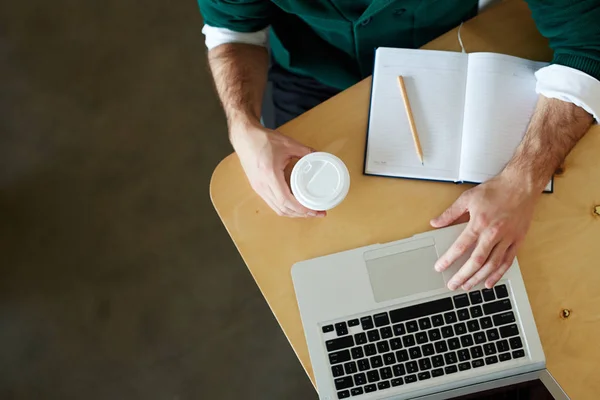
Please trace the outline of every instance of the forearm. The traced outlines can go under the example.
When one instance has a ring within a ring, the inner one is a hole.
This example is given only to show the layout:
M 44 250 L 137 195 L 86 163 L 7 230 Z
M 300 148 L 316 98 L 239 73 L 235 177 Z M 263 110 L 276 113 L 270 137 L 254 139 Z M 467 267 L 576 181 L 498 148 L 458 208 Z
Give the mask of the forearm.
M 593 121 L 592 116 L 584 110 L 573 104 L 540 96 L 536 109 L 528 127 L 526 134 L 511 160 L 504 169 L 503 174 L 519 182 L 522 188 L 533 193 L 541 193 L 555 171 L 560 165 L 577 142 L 585 135 Z
M 261 107 L 267 79 L 268 61 L 268 53 L 265 47 L 239 43 L 227 43 L 211 49 L 208 54 L 209 63 L 215 83 L 217 91 L 223 106 L 231 133 L 238 126 L 260 123 Z

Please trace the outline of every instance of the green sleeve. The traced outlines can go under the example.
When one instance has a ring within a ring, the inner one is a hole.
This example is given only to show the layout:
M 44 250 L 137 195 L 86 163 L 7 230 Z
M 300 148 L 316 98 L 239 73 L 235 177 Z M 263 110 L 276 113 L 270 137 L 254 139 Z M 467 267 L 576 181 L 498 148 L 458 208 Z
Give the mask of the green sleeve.
M 263 29 L 270 25 L 274 6 L 270 0 L 198 0 L 199 7 L 205 24 L 215 27 L 226 28 L 238 32 L 255 32 Z
M 552 63 L 563 65 L 577 69 L 600 80 L 600 0 L 527 0 L 536 24 L 539 30 L 550 42 L 550 47 L 555 51 Z

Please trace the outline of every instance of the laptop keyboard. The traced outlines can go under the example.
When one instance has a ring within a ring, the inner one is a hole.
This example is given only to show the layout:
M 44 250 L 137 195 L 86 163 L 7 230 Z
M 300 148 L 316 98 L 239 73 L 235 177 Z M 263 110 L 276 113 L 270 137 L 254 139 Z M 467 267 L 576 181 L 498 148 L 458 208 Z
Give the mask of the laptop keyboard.
M 492 289 L 477 290 L 415 305 L 367 315 L 322 326 L 330 365 L 338 399 L 343 399 L 444 376 L 524 357 L 525 351 L 506 285 L 502 284 Z

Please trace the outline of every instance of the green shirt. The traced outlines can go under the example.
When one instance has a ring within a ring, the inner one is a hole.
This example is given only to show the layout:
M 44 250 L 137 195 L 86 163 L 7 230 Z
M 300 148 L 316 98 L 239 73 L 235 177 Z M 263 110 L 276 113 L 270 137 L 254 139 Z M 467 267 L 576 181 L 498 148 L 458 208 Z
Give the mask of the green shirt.
M 418 48 L 475 15 L 477 11 L 477 0 L 198 0 L 205 23 L 211 26 L 226 28 L 239 32 L 255 32 L 270 26 L 270 47 L 275 60 L 285 68 L 304 75 L 311 76 L 323 83 L 341 89 L 345 88 L 372 74 L 375 47 Z M 553 63 L 575 68 L 600 80 L 600 0 L 527 0 L 538 29 L 549 41 L 554 53 Z

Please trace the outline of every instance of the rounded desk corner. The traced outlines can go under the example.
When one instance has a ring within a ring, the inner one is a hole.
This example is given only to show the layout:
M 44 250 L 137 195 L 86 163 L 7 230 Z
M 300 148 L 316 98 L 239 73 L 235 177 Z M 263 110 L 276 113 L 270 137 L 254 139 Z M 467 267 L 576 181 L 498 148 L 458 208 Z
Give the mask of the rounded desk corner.
M 232 161 L 235 157 L 235 152 L 230 154 L 220 161 L 213 171 L 210 181 L 209 186 L 209 192 L 210 198 L 214 208 L 218 211 L 218 208 L 215 199 L 215 193 L 216 195 L 215 188 L 219 186 L 215 182 L 221 178 L 228 168 Z

